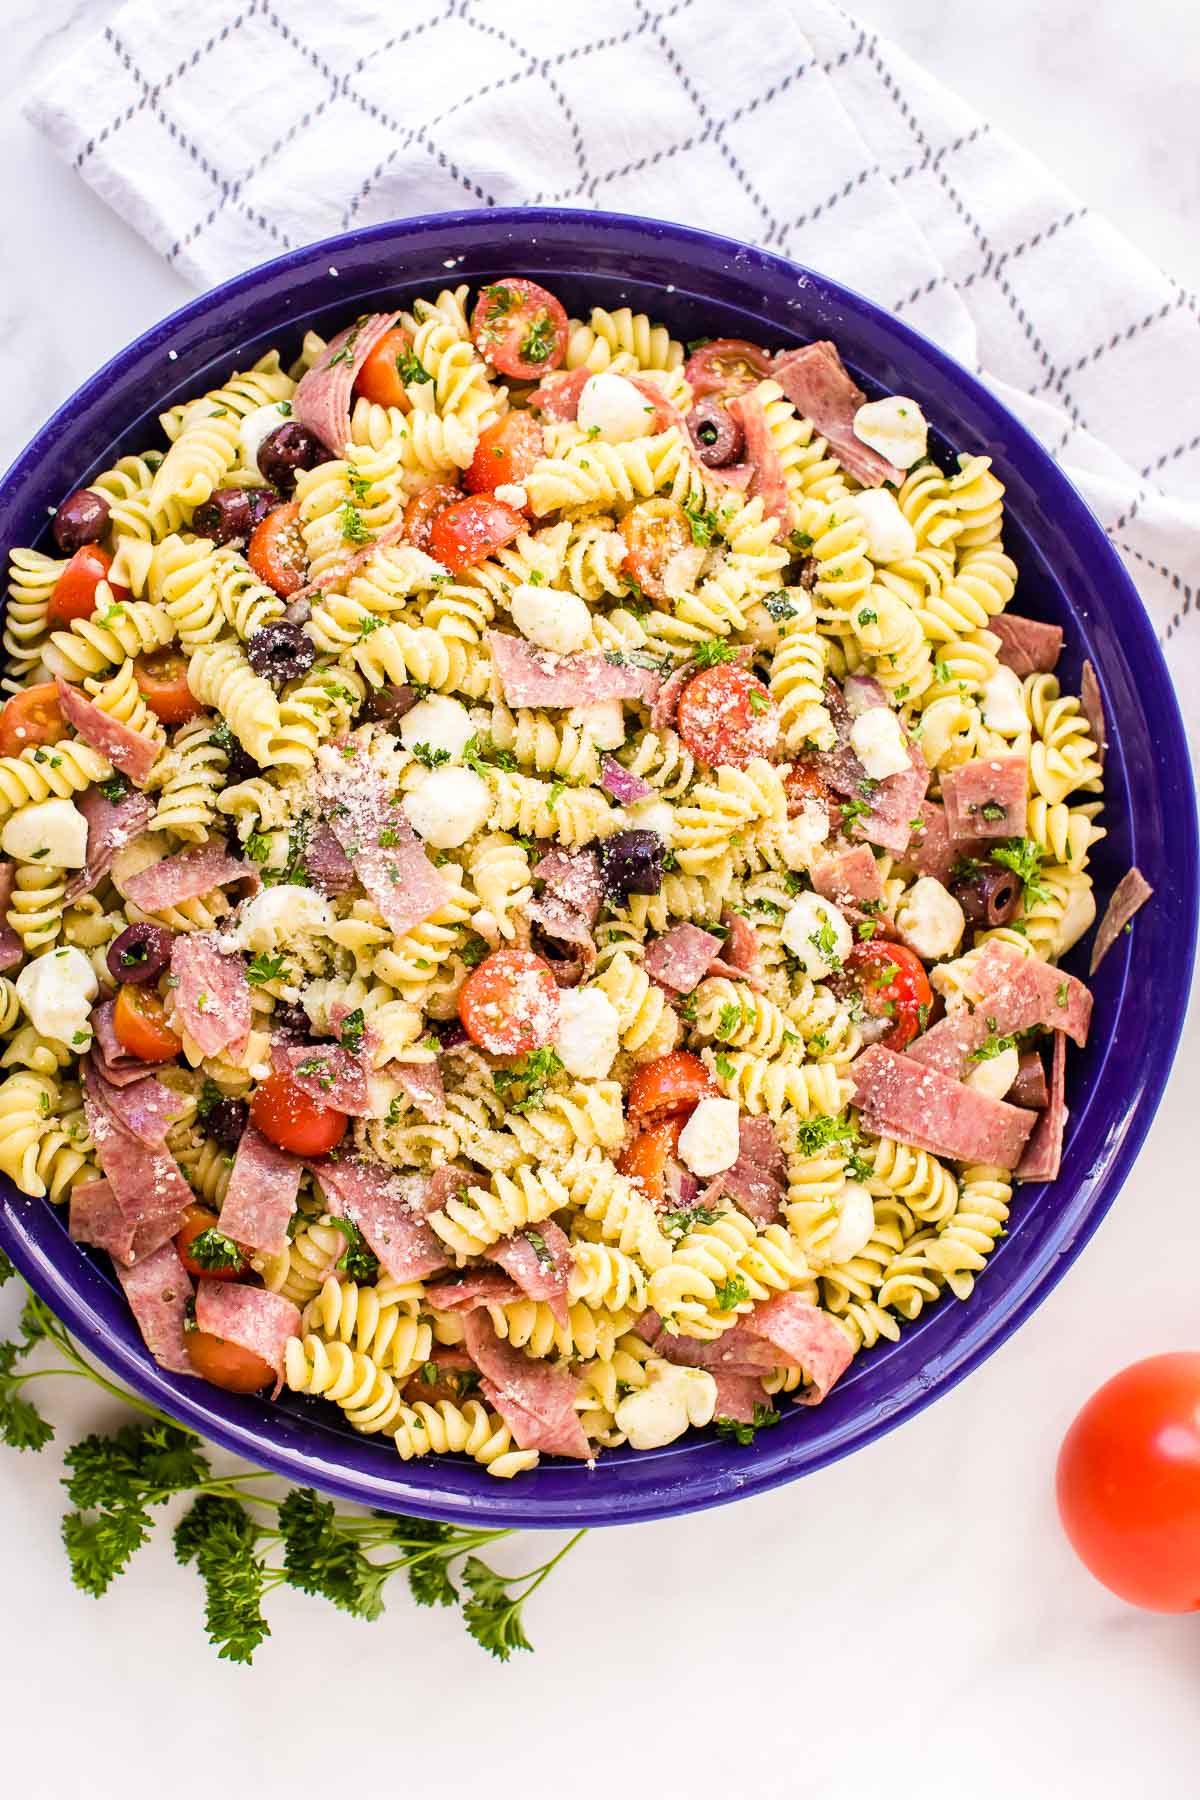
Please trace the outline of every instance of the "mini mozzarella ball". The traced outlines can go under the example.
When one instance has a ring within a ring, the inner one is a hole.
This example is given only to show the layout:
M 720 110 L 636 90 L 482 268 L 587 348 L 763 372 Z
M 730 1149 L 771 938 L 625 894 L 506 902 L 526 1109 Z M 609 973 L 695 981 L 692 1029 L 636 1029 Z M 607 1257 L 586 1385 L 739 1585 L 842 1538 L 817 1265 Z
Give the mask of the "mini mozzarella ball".
M 909 751 L 898 716 L 889 706 L 872 706 L 863 711 L 854 719 L 850 729 L 851 746 L 870 779 L 881 780 L 910 768 Z
M 258 453 L 263 441 L 291 417 L 290 404 L 285 412 L 277 403 L 260 407 L 245 415 L 239 423 L 238 436 L 243 463 L 257 472 L 258 466 Z
M 654 407 L 634 385 L 622 376 L 607 372 L 591 375 L 581 390 L 577 411 L 577 421 L 582 430 L 610 443 L 627 441 L 647 434 Z
M 579 1079 L 603 1079 L 607 1076 L 619 1049 L 619 1014 L 602 989 L 586 988 L 564 989 L 559 995 L 559 1023 L 554 1046 L 568 1073 Z
M 737 1163 L 739 1152 L 739 1109 L 736 1101 L 725 1098 L 706 1098 L 698 1103 L 680 1134 L 678 1145 L 679 1156 L 692 1173 L 700 1177 L 709 1177 L 723 1172 Z
M 896 909 L 895 922 L 901 941 L 924 960 L 929 961 L 952 955 L 958 948 L 965 926 L 965 915 L 959 902 L 940 881 L 930 875 L 918 879 L 902 898 Z
M 458 848 L 483 827 L 493 803 L 487 783 L 475 772 L 461 767 L 449 766 L 434 769 L 418 787 L 404 796 L 403 808 L 414 829 L 426 843 L 440 849 Z
M 985 724 L 991 729 L 1005 736 L 1023 735 L 1029 728 L 1029 720 L 1024 701 L 1023 687 L 1019 677 L 1011 668 L 1001 664 L 983 687 L 982 716 Z
M 251 953 L 270 952 L 280 939 L 287 940 L 297 933 L 327 931 L 335 920 L 327 899 L 316 890 L 300 885 L 281 884 L 266 889 L 241 904 L 238 915 L 236 937 L 239 947 Z
M 646 1386 L 627 1395 L 618 1403 L 614 1414 L 617 1426 L 635 1450 L 651 1450 L 673 1442 L 691 1427 L 708 1425 L 714 1416 L 717 1402 L 717 1385 L 714 1377 L 706 1370 L 680 1367 L 654 1357 L 645 1363 Z
M 823 979 L 841 966 L 853 946 L 851 927 L 837 906 L 807 891 L 798 896 L 784 918 L 780 932 L 781 941 L 797 959 L 804 974 L 815 980 Z
M 1003 1099 L 1016 1079 L 1019 1063 L 1019 1054 L 1015 1046 L 1008 1045 L 996 1055 L 973 1064 L 965 1078 L 965 1084 L 975 1091 L 993 1099 Z
M 624 743 L 626 734 L 623 704 L 617 697 L 585 704 L 571 709 L 567 717 L 568 724 L 582 732 L 599 749 L 605 751 L 619 749 Z
M 98 996 L 99 986 L 95 970 L 81 949 L 71 946 L 43 955 L 27 965 L 16 978 L 15 986 L 18 997 L 36 1031 L 41 1035 L 78 1048 L 74 1041 L 82 1034 L 90 1034 L 89 1016 L 92 1002 Z
M 405 748 L 412 752 L 419 745 L 427 745 L 432 751 L 445 751 L 452 760 L 459 761 L 466 746 L 476 734 L 476 728 L 466 707 L 457 700 L 443 695 L 436 695 L 417 703 L 400 720 L 399 737 Z
M 497 500 L 518 511 L 522 510 L 528 503 L 528 496 L 526 488 L 521 483 L 508 483 L 499 485 L 494 491 L 494 495 Z
M 566 591 L 520 583 L 513 591 L 510 603 L 511 617 L 524 637 L 537 647 L 562 655 L 578 651 L 587 640 L 591 630 L 591 616 L 587 604 L 579 597 Z
M 915 400 L 905 396 L 891 396 L 884 399 L 866 403 L 857 410 L 853 423 L 855 435 L 898 468 L 907 469 L 927 455 L 928 424 Z
M 900 508 L 893 494 L 883 489 L 870 489 L 854 494 L 842 503 L 859 518 L 865 530 L 867 555 L 876 565 L 886 565 L 913 557 L 917 547 L 916 533 Z
M 822 1260 L 829 1265 L 844 1263 L 860 1254 L 870 1240 L 874 1230 L 874 1200 L 864 1184 L 847 1180 L 837 1198 L 838 1210 L 838 1222 L 832 1237 L 821 1249 Z
M 8 819 L 0 836 L 0 846 L 6 855 L 20 861 L 40 863 L 49 868 L 76 869 L 85 867 L 87 848 L 87 821 L 68 798 L 56 798 L 28 805 Z
M 651 830 L 657 833 L 668 848 L 672 846 L 675 834 L 676 816 L 673 807 L 662 799 L 648 797 L 624 808 L 630 827 Z

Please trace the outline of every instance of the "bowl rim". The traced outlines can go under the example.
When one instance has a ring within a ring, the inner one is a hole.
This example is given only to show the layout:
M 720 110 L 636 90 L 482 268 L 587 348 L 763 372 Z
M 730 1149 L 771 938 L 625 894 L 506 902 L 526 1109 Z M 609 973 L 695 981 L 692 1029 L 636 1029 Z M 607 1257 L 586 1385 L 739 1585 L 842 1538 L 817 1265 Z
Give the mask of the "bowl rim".
M 22 1211 L 47 1204 L 22 1195 L 0 1176 L 0 1246 L 88 1351 L 141 1396 L 218 1445 L 282 1476 L 368 1506 L 455 1521 L 550 1529 L 631 1522 L 702 1509 L 766 1490 L 814 1471 L 880 1437 L 945 1394 L 1002 1345 L 1052 1292 L 1114 1203 L 1156 1114 L 1185 1021 L 1198 918 L 1197 839 L 1193 774 L 1181 713 L 1160 647 L 1135 586 L 1099 521 L 1051 455 L 979 378 L 928 338 L 857 291 L 776 253 L 713 232 L 630 213 L 571 208 L 509 207 L 422 214 L 315 240 L 231 278 L 177 308 L 122 348 L 66 399 L 0 476 L 0 496 L 47 457 L 61 432 L 121 374 L 180 330 L 272 280 L 353 248 L 394 245 L 455 229 L 521 240 L 533 233 L 632 233 L 672 255 L 721 253 L 744 270 L 759 267 L 794 278 L 824 302 L 881 330 L 953 387 L 969 390 L 971 402 L 1003 432 L 1006 458 L 1052 489 L 1064 532 L 1103 567 L 1105 582 L 1119 591 L 1134 640 L 1128 653 L 1153 680 L 1157 743 L 1190 805 L 1171 853 L 1180 873 L 1180 904 L 1188 938 L 1145 1065 L 1137 1104 L 1103 1176 L 1079 1217 L 1051 1230 L 1020 1281 L 964 1319 L 934 1378 L 908 1382 L 894 1404 L 848 1420 L 826 1443 L 806 1446 L 803 1438 L 772 1448 L 772 1434 L 756 1440 L 752 1453 L 704 1473 L 687 1471 L 631 1486 L 630 1503 L 614 1505 L 600 1490 L 589 1494 L 582 1464 L 554 1495 L 527 1499 L 517 1483 L 492 1483 L 486 1492 L 454 1476 L 459 1464 L 435 1458 L 420 1466 L 420 1481 L 403 1465 L 385 1482 L 338 1457 L 327 1463 L 288 1440 L 306 1435 L 304 1419 L 273 1408 L 274 1432 L 267 1438 L 260 1405 L 193 1384 L 176 1383 L 102 1316 L 113 1291 L 98 1273 L 78 1286 L 22 1228 Z M 221 1411 L 206 1402 L 208 1392 L 219 1396 Z

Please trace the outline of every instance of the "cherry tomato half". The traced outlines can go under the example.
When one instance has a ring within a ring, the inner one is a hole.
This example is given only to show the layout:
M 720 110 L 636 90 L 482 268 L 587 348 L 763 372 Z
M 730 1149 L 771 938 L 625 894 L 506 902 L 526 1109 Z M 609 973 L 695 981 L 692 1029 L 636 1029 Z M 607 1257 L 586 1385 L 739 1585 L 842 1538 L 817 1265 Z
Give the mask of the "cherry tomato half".
M 720 1089 L 699 1057 L 687 1051 L 673 1051 L 641 1066 L 631 1080 L 627 1098 L 628 1113 L 630 1120 L 658 1113 L 671 1113 L 691 1108 L 700 1098 L 719 1095 Z
M 222 1232 L 218 1215 L 202 1205 L 192 1205 L 186 1208 L 174 1242 L 184 1266 L 193 1277 L 224 1281 L 235 1281 L 246 1271 L 246 1258 L 241 1248 Z M 196 1240 L 211 1231 L 214 1236 L 201 1245 L 198 1254 L 193 1251 Z
M 52 629 L 69 626 L 72 621 L 91 617 L 97 606 L 97 589 L 100 583 L 108 581 L 112 558 L 98 544 L 92 543 L 84 546 L 73 554 L 55 585 L 47 610 L 47 625 Z M 120 604 L 130 598 L 130 590 L 122 585 L 109 583 L 114 603 Z
M 113 1012 L 113 1029 L 120 1043 L 132 1055 L 145 1062 L 165 1062 L 174 1059 L 182 1049 L 182 1040 L 166 1023 L 163 1001 L 152 987 L 127 984 L 119 988 Z
M 661 1205 L 665 1197 L 665 1173 L 667 1163 L 675 1157 L 680 1134 L 686 1121 L 682 1113 L 672 1113 L 641 1131 L 622 1155 L 617 1165 L 619 1172 L 629 1178 L 654 1205 Z
M 523 482 L 543 454 L 543 434 L 540 426 L 527 412 L 511 411 L 480 434 L 473 459 L 464 476 L 464 485 L 469 493 L 493 492 L 499 486 Z
M 59 702 L 55 682 L 37 684 L 12 696 L 0 711 L 0 754 L 7 756 L 19 755 L 25 749 L 57 743 L 67 735 L 68 730 Z
M 407 503 L 404 516 L 404 535 L 407 541 L 420 550 L 429 553 L 432 526 L 437 515 L 447 507 L 463 498 L 461 491 L 450 484 L 437 483 L 419 492 Z
M 288 598 L 307 583 L 307 551 L 300 528 L 298 503 L 291 502 L 275 508 L 256 526 L 249 540 L 246 553 L 247 559 L 255 574 L 283 598 Z
M 182 653 L 171 647 L 164 647 L 137 657 L 134 664 L 134 678 L 151 711 L 166 725 L 184 724 L 205 710 L 192 693 L 188 684 L 188 660 Z
M 488 955 L 468 977 L 459 994 L 458 1008 L 460 1020 L 471 1039 L 490 1054 L 519 1057 L 550 1044 L 559 1023 L 558 989 L 550 966 L 538 955 L 510 946 Z
M 747 341 L 734 339 L 717 339 L 699 348 L 689 358 L 684 371 L 696 400 L 715 394 L 727 398 L 749 391 L 770 373 L 774 358 L 763 348 Z
M 899 1052 L 918 1035 L 929 1015 L 933 997 L 926 971 L 919 957 L 904 945 L 873 940 L 855 944 L 844 962 L 845 977 L 860 993 L 865 1010 L 874 1018 L 888 1017 L 893 1021 L 891 1029 L 879 1040 L 884 1048 Z
M 275 1383 L 275 1371 L 266 1361 L 254 1353 L 213 1334 L 200 1331 L 185 1332 L 184 1340 L 189 1360 L 197 1374 L 214 1385 L 231 1392 L 249 1394 Z
M 429 554 L 451 572 L 456 573 L 483 560 L 496 550 L 511 542 L 525 529 L 526 521 L 516 510 L 489 496 L 479 495 L 452 503 L 436 513 L 429 531 Z
M 406 393 L 402 365 L 406 357 L 411 355 L 412 337 L 408 331 L 400 327 L 394 327 L 385 333 L 368 356 L 359 371 L 354 386 L 355 392 L 373 403 L 407 412 L 411 407 Z
M 635 580 L 644 594 L 657 601 L 667 602 L 670 598 L 662 580 L 668 564 L 682 552 L 696 549 L 686 515 L 677 503 L 664 497 L 656 497 L 636 504 L 621 518 L 618 528 L 626 546 L 621 565 Z
M 258 1130 L 278 1147 L 298 1155 L 313 1156 L 325 1154 L 340 1142 L 347 1128 L 348 1116 L 339 1110 L 322 1104 L 304 1092 L 285 1071 L 275 1071 L 257 1090 L 250 1103 L 250 1118 Z
M 566 351 L 568 332 L 567 314 L 559 301 L 541 285 L 522 277 L 510 277 L 482 288 L 471 318 L 472 337 L 482 357 L 500 372 L 516 379 L 536 380 L 561 364 Z
M 1062 1522 L 1072 1546 L 1093 1575 L 1124 1600 L 1150 1610 L 1176 1613 L 1200 1611 L 1200 1352 L 1177 1352 L 1150 1357 L 1129 1367 L 1102 1386 L 1077 1416 L 1064 1440 L 1057 1465 L 1057 1498 Z
M 747 671 L 726 662 L 701 672 L 688 683 L 679 698 L 678 733 L 695 756 L 709 765 L 745 768 L 754 757 L 770 757 L 779 737 L 779 715 L 766 686 Z

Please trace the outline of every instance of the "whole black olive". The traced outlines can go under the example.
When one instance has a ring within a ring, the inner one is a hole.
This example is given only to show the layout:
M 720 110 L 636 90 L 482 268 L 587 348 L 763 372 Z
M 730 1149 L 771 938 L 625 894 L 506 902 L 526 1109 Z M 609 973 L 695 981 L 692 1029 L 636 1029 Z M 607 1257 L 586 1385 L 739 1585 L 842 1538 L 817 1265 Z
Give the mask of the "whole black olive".
M 311 1033 L 311 1025 L 308 1015 L 303 1006 L 297 1003 L 279 1001 L 276 1005 L 271 1017 L 272 1028 L 275 1035 L 298 1041 L 308 1040 Z
M 57 547 L 68 556 L 81 548 L 102 538 L 107 530 L 110 513 L 110 504 L 104 496 L 88 489 L 80 489 L 70 495 L 62 502 L 54 516 L 52 530 Z
M 276 686 L 307 673 L 315 661 L 315 647 L 299 625 L 281 619 L 270 622 L 252 635 L 247 642 L 246 653 L 253 670 Z
M 741 426 L 732 416 L 725 405 L 715 398 L 706 397 L 697 401 L 687 416 L 686 420 L 698 460 L 706 466 L 715 468 L 724 467 L 737 461 L 744 446 L 744 434 Z
M 333 460 L 333 454 L 308 427 L 294 420 L 289 420 L 279 426 L 264 439 L 258 451 L 258 467 L 264 478 L 281 492 L 291 493 L 297 473 Z
M 1014 872 L 1000 868 L 981 868 L 975 873 L 954 882 L 951 889 L 962 906 L 966 919 L 972 923 L 995 927 L 1009 923 L 1019 911 L 1022 897 L 1022 885 Z
M 662 884 L 665 847 L 660 834 L 648 829 L 635 829 L 620 832 L 600 841 L 597 846 L 605 897 L 612 905 L 622 905 L 630 894 L 652 895 L 659 891 Z
M 216 545 L 247 541 L 262 518 L 283 503 L 282 497 L 272 489 L 225 488 L 216 490 L 209 498 L 195 509 L 191 525 L 197 535 L 210 538 Z
M 170 961 L 173 934 L 165 928 L 146 922 L 139 922 L 131 925 L 118 935 L 107 951 L 106 960 L 109 971 L 118 983 L 141 985 L 155 982 Z
M 244 1100 L 224 1099 L 212 1105 L 205 1114 L 202 1122 L 207 1134 L 223 1147 L 231 1150 L 236 1149 L 246 1128 L 250 1110 Z

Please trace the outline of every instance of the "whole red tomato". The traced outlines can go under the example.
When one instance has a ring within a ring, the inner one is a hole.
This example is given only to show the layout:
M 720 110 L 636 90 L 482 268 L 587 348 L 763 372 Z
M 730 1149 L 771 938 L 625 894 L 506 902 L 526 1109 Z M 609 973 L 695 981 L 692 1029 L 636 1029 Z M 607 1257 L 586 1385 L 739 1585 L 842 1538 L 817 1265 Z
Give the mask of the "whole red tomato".
M 1180 1352 L 1151 1357 L 1124 1370 L 1099 1389 L 1078 1415 L 1064 1439 L 1057 1466 L 1057 1498 L 1063 1525 L 1077 1554 L 1097 1579 L 1129 1603 L 1155 1611 L 1176 1613 L 1200 1611 L 1200 1352 Z

